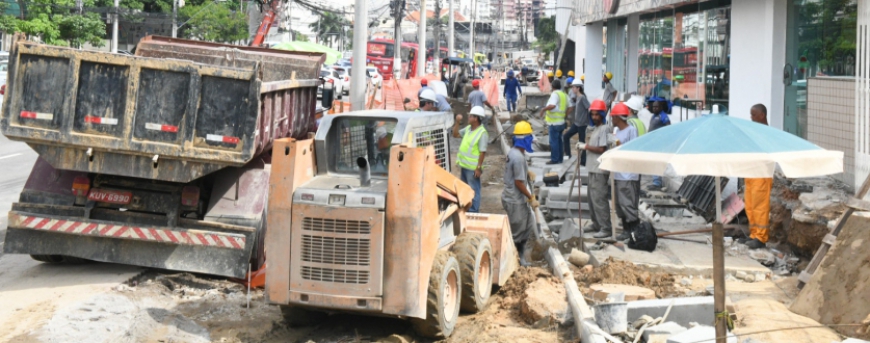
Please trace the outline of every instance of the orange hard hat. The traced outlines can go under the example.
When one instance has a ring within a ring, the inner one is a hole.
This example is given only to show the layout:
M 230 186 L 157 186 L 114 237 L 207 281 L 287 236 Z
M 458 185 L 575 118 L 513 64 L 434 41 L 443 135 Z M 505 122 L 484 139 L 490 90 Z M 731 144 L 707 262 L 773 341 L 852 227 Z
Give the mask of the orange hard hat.
M 472 86 L 476 88 L 477 86 L 478 88 L 480 84 L 480 80 L 478 79 L 476 79 L 472 81 Z
M 590 106 L 589 110 L 606 111 L 606 106 L 603 100 L 597 99 L 595 100 L 594 100 Z
M 610 114 L 613 116 L 628 116 L 630 113 L 628 106 L 625 103 L 621 102 L 613 106 L 613 107 Z

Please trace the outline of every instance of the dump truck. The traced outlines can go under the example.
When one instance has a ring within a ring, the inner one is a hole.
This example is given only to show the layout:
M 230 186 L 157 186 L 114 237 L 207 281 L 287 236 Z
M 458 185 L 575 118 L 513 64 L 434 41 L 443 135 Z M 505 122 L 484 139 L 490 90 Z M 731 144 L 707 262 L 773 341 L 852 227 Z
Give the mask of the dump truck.
M 276 139 L 272 159 L 266 247 L 269 257 L 265 270 L 265 285 L 268 302 L 281 306 L 286 319 L 291 325 L 309 323 L 329 312 L 348 312 L 411 319 L 418 334 L 433 337 L 448 337 L 452 332 L 460 311 L 473 313 L 485 308 L 494 285 L 503 285 L 519 265 L 507 217 L 503 215 L 467 213 L 475 192 L 450 172 L 449 135 L 454 120 L 451 114 L 427 112 L 402 112 L 375 110 L 333 115 L 323 118 L 314 139 Z
M 10 54 L 9 74 L 0 122 L 0 129 L 8 139 L 25 142 L 40 155 L 18 199 L 9 213 L 4 253 L 29 254 L 36 260 L 52 263 L 92 260 L 240 278 L 263 265 L 272 141 L 282 137 L 305 138 L 315 131 L 316 95 L 324 54 L 292 52 L 148 36 L 139 43 L 134 56 L 43 45 L 21 40 L 15 42 Z

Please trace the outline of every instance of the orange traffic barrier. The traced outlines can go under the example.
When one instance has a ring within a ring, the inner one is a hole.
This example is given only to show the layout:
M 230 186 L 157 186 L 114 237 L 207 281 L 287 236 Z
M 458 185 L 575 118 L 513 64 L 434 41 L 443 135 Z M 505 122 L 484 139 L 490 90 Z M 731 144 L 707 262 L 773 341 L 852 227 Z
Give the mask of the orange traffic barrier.
M 542 75 L 538 83 L 538 87 L 542 93 L 547 93 L 551 92 L 552 89 L 549 80 L 546 75 L 542 73 Z

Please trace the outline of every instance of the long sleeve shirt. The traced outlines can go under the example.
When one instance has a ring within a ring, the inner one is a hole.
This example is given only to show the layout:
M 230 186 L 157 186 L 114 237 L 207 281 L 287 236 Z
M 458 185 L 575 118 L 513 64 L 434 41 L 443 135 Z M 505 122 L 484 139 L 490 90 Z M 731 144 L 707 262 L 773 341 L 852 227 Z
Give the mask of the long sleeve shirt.
M 504 88 L 504 92 L 507 96 L 507 94 L 513 95 L 522 94 L 521 85 L 520 87 L 519 81 L 515 78 L 506 78 Z

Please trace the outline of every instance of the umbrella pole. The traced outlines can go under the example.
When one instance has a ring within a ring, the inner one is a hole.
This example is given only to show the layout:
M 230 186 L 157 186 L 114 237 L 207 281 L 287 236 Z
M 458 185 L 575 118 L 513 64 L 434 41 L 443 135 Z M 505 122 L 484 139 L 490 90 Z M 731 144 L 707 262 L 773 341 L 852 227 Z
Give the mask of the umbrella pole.
M 715 323 L 716 343 L 726 343 L 727 337 L 727 326 L 728 315 L 725 311 L 725 296 L 726 292 L 725 285 L 724 254 L 724 248 L 723 244 L 724 240 L 723 225 L 720 221 L 721 219 L 721 189 L 720 176 L 715 176 L 716 212 L 716 217 L 713 223 L 713 233 L 712 240 L 714 265 L 713 263 L 714 295 L 714 312 Z
M 614 176 L 614 172 L 609 172 L 609 178 L 611 189 L 611 226 L 612 238 L 615 242 L 617 235 L 616 230 L 618 220 L 619 221 L 618 217 L 616 213 L 617 209 L 616 208 L 617 205 L 616 200 L 616 190 Z

